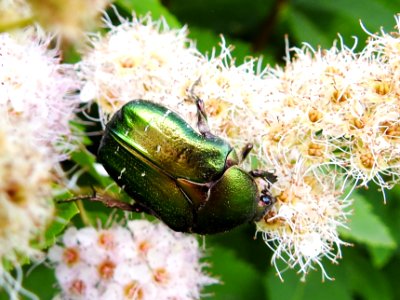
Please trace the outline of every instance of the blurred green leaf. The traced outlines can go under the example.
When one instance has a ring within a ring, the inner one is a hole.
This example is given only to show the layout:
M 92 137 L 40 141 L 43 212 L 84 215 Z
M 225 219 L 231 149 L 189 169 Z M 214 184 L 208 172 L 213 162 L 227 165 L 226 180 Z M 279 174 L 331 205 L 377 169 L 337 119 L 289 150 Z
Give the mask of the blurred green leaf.
M 235 48 L 233 55 L 238 63 L 242 63 L 245 57 L 252 56 L 263 56 L 262 65 L 272 64 L 281 59 L 284 48 L 284 36 L 287 30 L 281 27 L 281 20 L 280 15 L 286 9 L 285 1 L 278 1 L 281 5 L 277 5 L 277 1 L 273 0 L 258 0 L 245 2 L 242 0 L 199 0 L 190 1 L 180 0 L 164 0 L 163 3 L 178 17 L 181 23 L 189 25 L 190 37 L 197 39 L 196 34 L 201 30 L 211 37 L 211 39 L 201 38 L 206 34 L 200 34 L 199 48 L 203 53 L 217 46 L 220 41 L 219 35 L 223 34 L 227 44 L 232 44 Z M 257 53 L 253 52 L 253 47 L 257 48 Z M 261 48 L 265 46 L 264 50 Z
M 389 248 L 395 248 L 396 243 L 385 223 L 376 215 L 372 211 L 371 205 L 368 202 L 364 197 L 358 193 L 353 193 L 354 202 L 353 205 L 353 214 L 348 225 L 350 230 L 345 229 L 341 230 L 341 234 L 346 238 L 350 238 L 358 242 L 373 246 L 377 246 Z
M 288 22 L 290 25 L 290 29 L 295 36 L 298 45 L 304 42 L 311 44 L 314 47 L 321 45 L 325 48 L 332 46 L 334 40 L 338 40 L 338 33 L 344 40 L 346 45 L 351 46 L 354 44 L 353 36 L 356 36 L 358 40 L 358 51 L 364 46 L 367 38 L 367 33 L 361 28 L 360 20 L 369 32 L 378 32 L 383 25 L 387 32 L 391 31 L 395 25 L 394 18 L 397 8 L 382 1 L 378 0 L 364 0 L 366 1 L 350 0 L 327 1 L 319 0 L 295 0 L 289 8 Z
M 221 52 L 221 47 L 222 41 L 221 36 L 217 36 L 211 31 L 192 26 L 189 31 L 189 38 L 195 40 L 198 50 L 203 53 L 210 57 L 214 49 L 215 53 L 218 54 Z M 236 39 L 233 39 L 224 37 L 226 46 L 233 46 L 233 51 L 232 53 L 236 61 L 236 65 L 241 64 L 250 56 L 251 50 L 251 45 Z
M 324 11 L 329 11 L 337 17 L 338 15 L 347 17 L 349 22 L 357 22 L 361 21 L 368 26 L 372 26 L 373 31 L 379 30 L 380 27 L 393 26 L 396 9 L 398 9 L 399 1 L 385 2 L 380 0 L 365 0 L 361 1 L 357 0 L 337 0 L 333 1 L 315 0 L 296 0 L 293 4 L 297 7 L 306 7 L 313 8 L 313 10 Z M 349 26 L 348 23 L 343 25 Z M 317 22 L 322 20 L 314 20 Z M 397 7 L 394 3 L 397 2 Z M 392 28 L 388 28 L 390 31 Z
M 70 202 L 68 203 L 62 203 L 56 204 L 56 211 L 54 220 L 46 231 L 44 241 L 39 241 L 38 245 L 40 249 L 44 249 L 50 247 L 55 243 L 58 236 L 64 229 L 69 223 L 73 216 L 79 213 L 79 210 L 74 202 Z M 67 197 L 70 198 L 71 196 Z
M 291 29 L 293 33 L 296 37 L 299 42 L 302 43 L 304 42 L 309 43 L 314 46 L 328 47 L 332 45 L 333 41 L 330 36 L 328 36 L 326 31 L 321 28 L 318 23 L 316 23 L 306 15 L 300 11 L 293 9 L 289 9 L 288 13 L 289 23 L 291 25 Z
M 168 24 L 172 28 L 180 28 L 181 26 L 179 22 L 174 15 L 173 15 L 161 4 L 159 0 L 116 0 L 115 3 L 116 4 L 124 9 L 128 12 L 135 12 L 137 15 L 142 16 L 147 14 L 150 12 L 153 20 L 156 20 L 162 17 L 164 17 Z
M 372 263 L 373 263 L 375 267 L 379 268 L 382 267 L 387 264 L 394 254 L 395 252 L 395 248 L 379 247 L 372 246 L 368 246 L 368 249 L 372 259 Z
M 83 148 L 82 148 L 77 151 L 73 152 L 71 155 L 71 159 L 92 177 L 99 184 L 104 188 L 114 183 L 114 181 L 107 176 L 102 176 L 104 175 L 99 174 L 95 167 L 96 159 L 96 157 L 91 153 L 87 150 Z
M 34 267 L 30 269 L 25 270 L 26 275 L 24 279 L 23 284 L 24 288 L 28 290 L 37 295 L 39 299 L 44 300 L 50 300 L 54 297 L 57 292 L 56 285 L 56 280 L 54 270 L 49 268 L 49 267 L 42 264 Z M 22 297 L 22 299 L 30 300 L 32 298 Z
M 256 231 L 254 224 L 245 224 L 228 232 L 206 236 L 206 243 L 207 247 L 212 249 L 214 246 L 226 248 L 234 251 L 234 255 L 254 267 L 258 272 L 263 273 L 267 271 L 270 266 L 269 262 L 272 252 L 265 243 L 260 234 L 256 239 L 254 236 Z
M 206 288 L 203 294 L 207 295 L 211 294 L 210 299 L 217 300 L 241 300 L 250 298 L 251 299 L 264 299 L 265 297 L 260 274 L 246 262 L 238 258 L 231 249 L 220 247 L 214 247 L 209 250 L 210 256 L 206 257 L 206 261 L 212 261 L 212 273 L 214 277 L 219 277 L 222 283 L 213 285 Z
M 274 1 L 256 0 L 243 2 L 243 0 L 194 0 L 190 1 L 182 0 L 172 0 L 170 1 L 165 1 L 168 5 L 169 9 L 184 23 L 196 26 L 213 30 L 217 34 L 229 34 L 237 36 L 246 34 L 250 32 L 255 33 L 272 6 Z
M 344 256 L 346 261 L 343 267 L 345 268 L 348 282 L 355 294 L 362 297 L 362 299 L 370 300 L 374 300 L 378 299 L 383 300 L 387 300 L 394 299 L 392 293 L 389 283 L 387 282 L 389 278 L 385 278 L 385 273 L 381 273 L 373 267 L 370 264 L 366 258 L 361 253 L 361 251 L 347 251 Z
M 301 300 L 318 300 L 322 299 L 327 300 L 348 300 L 352 299 L 351 291 L 349 289 L 346 283 L 346 275 L 336 266 L 333 267 L 329 265 L 325 267 L 329 274 L 335 274 L 335 280 L 322 282 L 321 272 L 319 269 L 308 274 L 305 282 L 301 282 L 300 275 L 293 270 L 288 270 L 282 274 L 284 281 L 283 283 L 274 272 L 269 272 L 265 279 L 265 284 L 266 290 L 270 299 Z
M 22 300 L 32 300 L 36 299 L 45 300 L 51 300 L 55 295 L 57 291 L 56 286 L 56 280 L 55 275 L 53 270 L 42 264 L 38 265 L 30 266 L 25 266 L 23 270 L 24 276 L 22 284 L 23 288 L 31 294 L 35 294 L 37 298 L 22 296 L 17 299 Z M 0 300 L 10 300 L 9 295 L 5 291 L 0 288 Z

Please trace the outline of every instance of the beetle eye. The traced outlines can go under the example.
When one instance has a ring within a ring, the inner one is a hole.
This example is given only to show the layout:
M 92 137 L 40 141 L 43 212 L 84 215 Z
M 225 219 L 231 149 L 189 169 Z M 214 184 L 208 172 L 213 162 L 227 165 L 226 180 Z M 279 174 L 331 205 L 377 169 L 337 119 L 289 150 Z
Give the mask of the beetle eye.
M 268 206 L 272 205 L 274 201 L 273 201 L 271 196 L 267 195 L 263 195 L 260 197 L 260 201 L 262 202 L 267 206 Z

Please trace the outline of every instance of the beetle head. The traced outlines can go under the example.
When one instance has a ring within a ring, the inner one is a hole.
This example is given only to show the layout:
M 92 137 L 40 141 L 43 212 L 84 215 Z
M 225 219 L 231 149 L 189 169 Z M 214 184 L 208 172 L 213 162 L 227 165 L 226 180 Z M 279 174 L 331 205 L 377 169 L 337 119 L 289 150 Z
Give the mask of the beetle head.
M 253 221 L 258 221 L 269 211 L 276 202 L 276 198 L 271 195 L 270 188 L 271 183 L 276 182 L 276 176 L 269 172 L 256 170 L 249 172 L 253 177 L 259 188 L 258 202 L 255 216 Z

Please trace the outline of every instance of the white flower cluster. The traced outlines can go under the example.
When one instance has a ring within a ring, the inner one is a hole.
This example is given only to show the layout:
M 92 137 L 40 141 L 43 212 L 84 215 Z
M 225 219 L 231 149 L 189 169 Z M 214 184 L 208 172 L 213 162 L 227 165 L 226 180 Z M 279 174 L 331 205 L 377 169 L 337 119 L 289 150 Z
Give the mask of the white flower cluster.
M 48 50 L 50 39 L 43 34 L 39 28 L 31 28 L 15 36 L 5 33 L 0 35 L 0 111 L 3 121 L 15 127 L 23 128 L 30 131 L 34 140 L 45 147 L 58 147 L 53 153 L 59 153 L 68 151 L 73 138 L 70 131 L 69 122 L 74 118 L 74 110 L 77 105 L 77 98 L 71 93 L 80 87 L 70 65 L 60 65 L 56 50 Z
M 13 128 L 1 120 L 0 125 L 0 246 L 0 258 L 14 261 L 18 254 L 31 255 L 36 252 L 30 247 L 30 240 L 43 229 L 53 214 L 53 206 L 50 200 L 52 179 L 51 169 L 53 161 L 48 159 L 49 153 L 46 148 L 35 146 L 35 142 L 31 139 L 31 132 L 27 129 Z
M 277 197 L 278 203 L 258 225 L 259 231 L 263 232 L 266 240 L 274 240 L 277 245 L 275 256 L 287 260 L 289 266 L 300 265 L 301 271 L 305 272 L 324 255 L 334 262 L 341 256 L 340 247 L 343 242 L 338 238 L 337 227 L 345 226 L 351 200 L 343 193 L 347 189 L 352 191 L 356 186 L 367 186 L 371 180 L 381 187 L 383 192 L 399 182 L 400 170 L 399 161 L 400 155 L 400 105 L 398 98 L 400 91 L 399 34 L 383 34 L 371 36 L 365 49 L 358 55 L 344 45 L 326 50 L 315 51 L 308 47 L 291 49 L 294 57 L 288 60 L 285 68 L 274 70 L 264 78 L 266 87 L 273 85 L 276 90 L 271 92 L 271 98 L 277 103 L 264 112 L 268 125 L 259 140 L 260 148 L 259 156 L 269 158 L 274 165 L 279 180 L 273 187 L 273 192 Z M 311 234 L 314 242 L 308 241 Z M 398 27 L 400 21 L 397 17 Z
M 140 300 L 165 299 L 177 300 L 192 299 L 200 299 L 200 290 L 205 285 L 216 283 L 218 281 L 202 273 L 203 264 L 199 262 L 201 254 L 197 240 L 192 236 L 174 232 L 161 223 L 154 223 L 144 220 L 128 221 L 127 227 L 115 226 L 109 229 L 82 228 L 78 230 L 73 227 L 68 229 L 63 236 L 62 245 L 54 245 L 49 252 L 49 259 L 56 264 L 56 275 L 62 292 L 59 296 L 62 300 L 83 299 L 136 299 Z
M 148 17 L 142 20 L 135 19 L 131 22 L 124 22 L 119 26 L 109 25 L 111 30 L 105 38 L 100 35 L 93 36 L 91 40 L 94 49 L 86 55 L 84 59 L 79 63 L 80 73 L 86 84 L 81 93 L 81 100 L 88 101 L 95 99 L 101 106 L 102 116 L 106 122 L 109 117 L 125 103 L 134 99 L 156 99 L 160 102 L 166 102 L 176 106 L 186 94 L 186 89 L 196 78 L 196 73 L 187 78 L 187 74 L 193 73 L 193 64 L 197 64 L 201 58 L 194 46 L 189 44 L 186 29 L 176 30 L 169 30 L 164 22 L 153 23 L 151 19 Z M 176 87 L 187 82 L 187 86 Z
M 54 183 L 59 180 L 58 162 L 71 147 L 72 137 L 68 123 L 73 117 L 73 110 L 77 102 L 66 94 L 77 88 L 77 81 L 67 77 L 68 69 L 60 64 L 55 51 L 46 49 L 50 40 L 41 36 L 37 29 L 21 33 L 16 38 L 6 33 L 0 35 L 0 246 L 0 285 L 13 285 L 11 277 L 3 268 L 4 261 L 18 267 L 21 257 L 37 255 L 39 251 L 32 248 L 31 243 L 33 239 L 40 240 L 44 230 L 53 217 L 53 209 Z M 5 277 L 10 278 L 3 282 Z
M 120 26 L 110 25 L 111 31 L 104 37 L 97 35 L 92 38 L 93 49 L 87 53 L 80 65 L 80 75 L 86 83 L 81 95 L 82 100 L 94 100 L 98 103 L 102 120 L 106 122 L 113 113 L 129 100 L 144 99 L 160 103 L 179 113 L 195 127 L 196 121 L 192 93 L 204 100 L 210 126 L 214 133 L 229 140 L 239 150 L 245 143 L 252 142 L 255 147 L 243 168 L 250 168 L 250 162 L 257 162 L 259 169 L 274 170 L 279 180 L 272 185 L 272 193 L 277 199 L 275 206 L 256 226 L 275 251 L 274 260 L 283 258 L 290 268 L 298 267 L 304 275 L 316 264 L 322 266 L 320 261 L 324 256 L 334 262 L 341 256 L 340 247 L 344 242 L 340 240 L 337 229 L 347 223 L 350 201 L 344 191 L 357 185 L 366 185 L 372 180 L 387 189 L 399 181 L 399 102 L 399 41 L 398 34 L 373 36 L 366 49 L 360 55 L 343 45 L 326 50 L 315 51 L 309 47 L 288 49 L 286 68 L 267 68 L 261 71 L 254 58 L 239 66 L 235 65 L 228 47 L 223 42 L 221 53 L 208 58 L 201 55 L 186 37 L 186 30 L 171 30 L 162 22 L 154 22 L 148 17 L 143 19 L 123 20 Z M 390 181 L 383 179 L 388 174 Z M 294 59 L 288 56 L 294 52 Z

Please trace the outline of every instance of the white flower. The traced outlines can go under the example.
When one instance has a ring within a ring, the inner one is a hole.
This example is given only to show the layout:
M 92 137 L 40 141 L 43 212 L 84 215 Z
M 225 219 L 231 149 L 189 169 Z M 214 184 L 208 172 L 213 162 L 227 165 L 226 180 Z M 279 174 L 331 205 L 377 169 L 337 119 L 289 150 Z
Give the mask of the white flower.
M 32 134 L 28 128 L 19 129 L 11 127 L 10 125 L 0 121 L 0 231 L 0 258 L 15 261 L 18 252 L 27 255 L 31 255 L 38 252 L 32 249 L 30 245 L 31 239 L 41 232 L 49 221 L 53 214 L 53 206 L 51 201 L 52 193 L 51 184 L 53 180 L 51 172 L 53 161 L 49 158 L 49 154 L 46 148 L 40 147 L 32 138 Z
M 69 67 L 60 65 L 55 50 L 47 50 L 50 40 L 40 34 L 40 30 L 36 28 L 19 34 L 16 38 L 6 33 L 0 34 L 0 229 L 0 260 L 11 264 L 18 268 L 21 257 L 37 258 L 41 253 L 31 246 L 31 241 L 42 242 L 44 231 L 52 219 L 54 212 L 52 199 L 57 192 L 54 188 L 55 183 L 60 182 L 63 175 L 60 171 L 59 161 L 71 150 L 74 138 L 69 129 L 69 123 L 73 117 L 73 111 L 77 103 L 68 93 L 77 87 L 77 81 L 68 76 Z M 0 265 L 0 283 L 12 286 L 4 288 L 12 293 L 18 293 L 10 280 L 1 280 L 10 276 Z M 15 287 L 21 286 L 16 283 Z
M 59 64 L 56 50 L 48 50 L 50 39 L 43 34 L 39 28 L 31 28 L 15 37 L 6 33 L 0 34 L 0 114 L 8 123 L 14 126 L 28 126 L 34 138 L 39 143 L 57 147 L 55 153 L 68 151 L 72 146 L 73 137 L 71 133 L 69 123 L 74 116 L 74 111 L 77 105 L 77 97 L 71 93 L 79 87 L 79 82 L 74 77 L 71 66 Z
M 95 294 L 97 299 L 180 299 L 199 299 L 201 287 L 218 282 L 214 279 L 202 273 L 202 265 L 199 261 L 202 256 L 196 239 L 192 236 L 174 232 L 161 223 L 153 223 L 143 220 L 128 221 L 127 229 L 116 225 L 109 229 L 96 230 L 92 228 L 85 228 L 78 230 L 72 227 L 66 231 L 63 238 L 63 246 L 54 245 L 50 250 L 48 257 L 56 266 L 56 276 L 62 291 L 60 295 L 61 299 L 91 299 Z M 79 240 L 87 241 L 81 244 Z
M 170 30 L 164 22 L 154 22 L 148 17 L 141 20 L 135 19 L 131 22 L 124 21 L 120 26 L 109 25 L 111 30 L 105 38 L 98 35 L 90 37 L 94 49 L 85 55 L 82 62 L 78 64 L 82 78 L 86 81 L 81 98 L 88 100 L 96 99 L 100 105 L 103 119 L 107 120 L 109 116 L 127 102 L 134 99 L 145 99 L 176 104 L 182 93 L 183 86 L 178 87 L 189 79 L 185 78 L 191 72 L 193 63 L 200 59 L 200 56 L 195 48 L 188 43 L 186 29 L 178 30 Z M 193 74 L 189 77 L 194 78 L 197 74 Z

